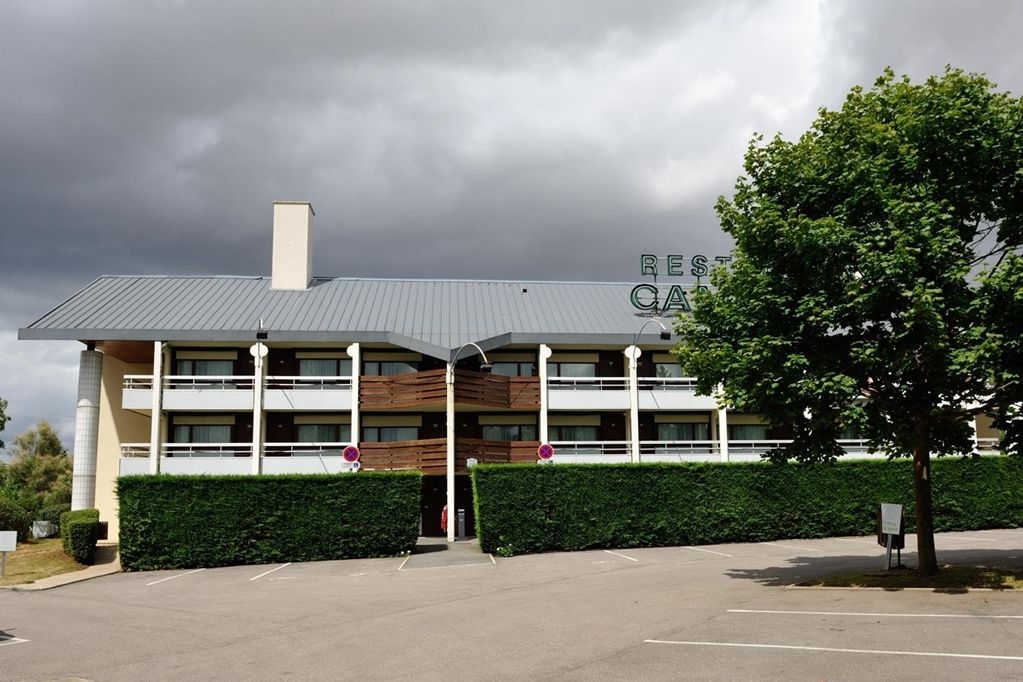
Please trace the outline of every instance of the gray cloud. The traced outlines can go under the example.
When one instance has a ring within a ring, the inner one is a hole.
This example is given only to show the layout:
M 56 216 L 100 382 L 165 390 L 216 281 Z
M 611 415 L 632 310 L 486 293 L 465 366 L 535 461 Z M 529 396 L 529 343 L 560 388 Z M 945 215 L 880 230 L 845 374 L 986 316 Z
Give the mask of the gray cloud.
M 101 273 L 267 273 L 272 199 L 311 199 L 316 207 L 316 272 L 321 275 L 632 280 L 639 252 L 722 252 L 729 248 L 711 210 L 716 196 L 730 191 L 752 132 L 799 134 L 822 105 L 837 106 L 851 85 L 871 82 L 886 64 L 921 78 L 950 63 L 985 73 L 1007 90 L 1021 91 L 1023 51 L 1017 44 L 1023 8 L 1011 2 L 961 3 L 806 2 L 781 0 L 768 3 L 573 2 L 481 3 L 139 3 L 22 3 L 7 9 L 0 35 L 0 210 L 4 255 L 0 278 L 0 395 L 11 401 L 9 437 L 47 415 L 71 435 L 77 347 L 13 341 L 14 332 Z

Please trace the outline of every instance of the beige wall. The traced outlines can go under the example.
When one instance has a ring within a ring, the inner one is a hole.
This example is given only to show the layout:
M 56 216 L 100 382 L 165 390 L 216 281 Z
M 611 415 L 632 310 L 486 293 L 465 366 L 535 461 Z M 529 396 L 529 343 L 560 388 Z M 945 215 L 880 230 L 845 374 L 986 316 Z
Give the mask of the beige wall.
M 123 378 L 124 374 L 146 374 L 152 372 L 152 364 L 128 364 L 108 355 L 104 358 L 101 390 L 97 451 L 96 493 L 95 498 L 101 520 L 109 522 L 109 540 L 116 541 L 118 537 L 116 482 L 119 473 L 120 443 L 150 442 L 150 417 L 121 409 L 121 402 Z

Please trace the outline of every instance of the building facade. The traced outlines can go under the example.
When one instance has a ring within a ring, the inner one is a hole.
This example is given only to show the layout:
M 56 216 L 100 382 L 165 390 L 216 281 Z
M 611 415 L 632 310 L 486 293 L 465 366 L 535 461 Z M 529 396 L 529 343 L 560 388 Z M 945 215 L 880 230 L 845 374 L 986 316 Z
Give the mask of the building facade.
M 475 463 L 537 462 L 540 444 L 551 444 L 554 463 L 749 461 L 787 441 L 789 429 L 767 424 L 757 416 L 719 409 L 713 397 L 696 395 L 694 379 L 681 376 L 666 322 L 640 313 L 630 303 L 631 284 L 603 283 L 313 278 L 312 207 L 303 201 L 274 204 L 272 276 L 268 277 L 101 277 L 18 333 L 20 338 L 82 341 L 74 455 L 73 507 L 97 507 L 117 538 L 115 483 L 121 475 L 327 473 L 412 469 L 424 472 L 423 534 L 440 534 L 441 507 L 452 509 L 449 539 L 457 532 L 456 509 L 464 510 L 467 529 L 474 527 L 467 468 Z M 977 424 L 978 450 L 993 449 L 998 435 L 982 417 Z M 865 442 L 851 437 L 842 443 L 851 456 L 869 457 Z M 342 455 L 352 444 L 358 448 L 358 469 Z

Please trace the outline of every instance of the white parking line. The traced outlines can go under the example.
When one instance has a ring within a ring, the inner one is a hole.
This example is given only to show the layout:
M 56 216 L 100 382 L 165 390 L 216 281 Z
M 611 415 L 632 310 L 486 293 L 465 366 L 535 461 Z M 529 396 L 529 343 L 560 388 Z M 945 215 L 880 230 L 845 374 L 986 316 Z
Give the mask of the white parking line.
M 496 566 L 497 563 L 495 558 L 493 555 L 493 554 L 488 553 L 488 557 L 489 556 L 492 563 L 492 564 Z
M 397 570 L 400 571 L 403 569 L 406 564 L 410 559 L 412 555 L 410 554 L 405 557 L 405 558 L 401 563 L 398 568 Z
M 0 640 L 0 646 L 22 643 L 26 643 L 30 641 L 26 639 L 13 637 L 2 637 Z
M 831 538 L 831 539 L 839 541 L 861 544 L 874 545 L 881 547 L 874 541 L 857 539 L 837 538 Z
M 945 614 L 911 613 L 858 612 L 836 612 L 814 611 L 778 610 L 727 609 L 727 613 L 767 614 L 843 616 L 910 618 L 995 619 L 1006 619 L 1023 620 L 1023 615 L 994 615 L 972 614 Z
M 160 583 L 200 572 L 205 570 L 205 568 L 200 568 L 188 572 L 174 575 L 161 579 L 152 582 L 146 583 L 146 586 L 150 586 L 155 585 Z
M 291 565 L 292 562 L 288 562 L 269 570 L 262 573 L 256 576 L 249 578 L 249 581 L 254 581 L 262 577 L 284 568 Z
M 693 546 L 686 546 L 683 548 L 695 551 L 708 553 L 724 557 L 730 558 L 734 558 L 734 556 L 730 554 L 725 553 Z
M 745 648 L 794 650 L 881 655 L 890 655 L 928 657 L 937 657 L 1023 661 L 1023 656 L 986 655 L 982 654 L 963 654 L 943 652 L 932 652 L 889 650 L 856 649 L 769 644 L 714 642 L 653 640 L 649 639 L 643 642 L 653 644 Z
M 638 562 L 639 560 L 635 558 L 619 553 L 609 550 L 602 550 L 609 554 L 623 558 L 634 562 Z
M 760 544 L 790 549 L 794 549 L 802 551 L 807 551 L 825 553 L 825 550 L 823 550 L 805 547 L 778 543 L 767 542 L 762 542 Z
M 1002 542 L 1004 540 L 988 538 L 981 538 L 970 536 L 960 536 L 958 535 L 954 536 L 948 535 L 950 536 L 938 536 L 942 539 L 953 540 L 959 540 L 969 542 Z

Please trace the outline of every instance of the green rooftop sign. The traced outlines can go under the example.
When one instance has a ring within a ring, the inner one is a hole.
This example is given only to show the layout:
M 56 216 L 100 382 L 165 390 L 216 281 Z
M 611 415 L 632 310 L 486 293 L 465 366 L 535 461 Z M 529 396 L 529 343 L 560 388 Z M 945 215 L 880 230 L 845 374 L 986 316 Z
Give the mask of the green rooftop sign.
M 672 312 L 691 312 L 691 306 L 686 289 L 695 290 L 706 288 L 702 279 L 709 275 L 709 269 L 715 265 L 726 264 L 731 261 L 731 256 L 713 256 L 713 263 L 707 255 L 696 254 L 688 258 L 680 254 L 672 254 L 661 257 L 651 254 L 642 254 L 641 259 L 641 275 L 654 277 L 653 283 L 638 284 L 631 290 L 630 299 L 633 306 L 642 311 L 662 314 Z M 659 284 L 657 280 L 659 276 L 686 278 L 696 278 L 694 283 Z

